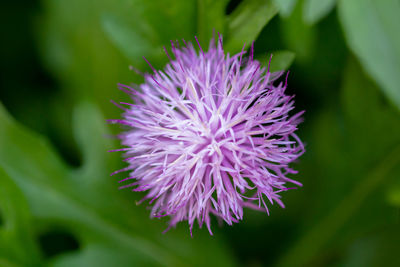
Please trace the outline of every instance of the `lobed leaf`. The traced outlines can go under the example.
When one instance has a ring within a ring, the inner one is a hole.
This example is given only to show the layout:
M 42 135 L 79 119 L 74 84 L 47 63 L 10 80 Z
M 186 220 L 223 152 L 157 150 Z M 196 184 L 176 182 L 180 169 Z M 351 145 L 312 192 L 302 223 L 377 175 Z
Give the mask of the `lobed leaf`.
M 16 266 L 20 265 L 29 266 L 34 266 L 38 264 L 40 259 L 40 255 L 37 247 L 34 241 L 31 224 L 32 224 L 32 220 L 28 205 L 24 196 L 15 183 L 11 179 L 0 163 L 0 214 L 1 218 L 0 229 L 0 266 Z

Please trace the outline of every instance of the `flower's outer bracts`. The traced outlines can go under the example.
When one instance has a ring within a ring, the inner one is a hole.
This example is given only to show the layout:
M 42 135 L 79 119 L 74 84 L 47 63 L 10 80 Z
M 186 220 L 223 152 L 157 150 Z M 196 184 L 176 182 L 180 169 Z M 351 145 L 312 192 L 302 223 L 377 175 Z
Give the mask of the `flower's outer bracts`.
M 147 191 L 146 199 L 152 204 L 151 217 L 171 216 L 170 227 L 184 220 L 188 221 L 192 233 L 193 224 L 198 221 L 200 227 L 205 223 L 211 235 L 210 220 L 211 213 L 230 225 L 242 219 L 244 207 L 268 211 L 266 200 L 271 203 L 275 202 L 284 207 L 279 193 L 292 188 L 285 187 L 287 182 L 300 186 L 299 182 L 290 179 L 286 175 L 297 173 L 288 166 L 304 152 L 304 145 L 295 133 L 303 112 L 290 116 L 289 113 L 294 107 L 293 97 L 285 95 L 286 83 L 273 84 L 284 72 L 272 73 L 253 58 L 253 48 L 249 57 L 245 57 L 245 50 L 233 56 L 224 53 L 221 35 L 217 42 L 211 40 L 208 52 L 200 48 L 198 53 L 190 42 L 179 48 L 177 43 L 171 42 L 173 58 L 166 52 L 170 60 L 162 72 L 153 68 L 153 74 L 144 74 L 145 82 L 138 87 L 120 85 L 120 89 L 124 90 L 132 97 L 133 103 L 120 103 L 120 107 L 125 111 L 121 120 L 111 120 L 112 123 L 121 123 L 126 130 L 119 136 L 125 148 L 116 151 L 124 151 L 128 166 L 120 171 L 130 171 L 130 176 L 120 181 L 126 183 L 122 188 L 131 187 L 133 191 Z

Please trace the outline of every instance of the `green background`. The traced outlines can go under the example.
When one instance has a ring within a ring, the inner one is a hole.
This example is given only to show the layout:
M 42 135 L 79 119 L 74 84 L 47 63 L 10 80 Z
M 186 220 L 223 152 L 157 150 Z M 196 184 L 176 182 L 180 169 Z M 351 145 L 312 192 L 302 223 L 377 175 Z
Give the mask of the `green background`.
M 400 97 L 400 2 L 396 0 L 174 0 L 97 0 L 2 1 L 0 12 L 1 47 L 0 82 L 0 266 L 400 266 Z M 139 83 L 143 80 L 129 66 L 144 72 L 149 71 L 143 55 L 157 68 L 162 68 L 168 60 L 161 47 L 169 45 L 170 40 L 183 39 L 194 41 L 195 34 L 206 47 L 214 29 L 223 34 L 225 49 L 232 53 L 239 52 L 245 42 L 248 47 L 254 40 L 256 57 L 265 65 L 273 52 L 272 70 L 290 69 L 288 94 L 296 94 L 296 111 L 307 110 L 298 133 L 308 150 L 293 167 L 300 171 L 294 178 L 304 184 L 303 188 L 282 193 L 286 208 L 271 206 L 271 215 L 246 209 L 243 222 L 230 226 L 212 220 L 214 236 L 209 236 L 207 229 L 195 229 L 191 239 L 186 221 L 163 235 L 168 219 L 150 219 L 146 204 L 136 205 L 143 195 L 118 189 L 118 181 L 123 175 L 109 177 L 111 172 L 123 166 L 119 154 L 106 151 L 120 146 L 112 136 L 120 129 L 105 123 L 106 119 L 119 118 L 121 112 L 109 100 L 128 101 L 129 97 L 117 89 L 117 83 Z

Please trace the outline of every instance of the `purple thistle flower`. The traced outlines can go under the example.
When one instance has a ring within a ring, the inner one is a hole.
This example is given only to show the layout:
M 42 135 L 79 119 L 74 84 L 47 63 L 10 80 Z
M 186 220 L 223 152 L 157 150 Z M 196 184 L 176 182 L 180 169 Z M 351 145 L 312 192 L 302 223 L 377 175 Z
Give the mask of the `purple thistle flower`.
M 127 167 L 116 172 L 130 171 L 130 176 L 120 182 L 135 181 L 121 187 L 136 187 L 131 191 L 148 191 L 144 199 L 153 204 L 151 217 L 171 216 L 169 228 L 184 220 L 188 221 L 191 233 L 196 218 L 200 227 L 205 223 L 210 233 L 210 213 L 230 224 L 242 220 L 244 207 L 267 211 L 266 198 L 272 205 L 274 201 L 284 208 L 279 193 L 292 188 L 285 187 L 286 181 L 301 186 L 299 182 L 286 177 L 297 172 L 287 166 L 305 152 L 302 142 L 294 132 L 301 120 L 302 111 L 292 116 L 288 114 L 294 107 L 293 97 L 285 95 L 286 83 L 273 84 L 284 72 L 272 73 L 253 59 L 253 47 L 248 58 L 244 58 L 245 50 L 233 56 L 224 53 L 221 36 L 217 45 L 212 39 L 207 53 L 201 49 L 198 54 L 192 44 L 185 42 L 185 47 L 179 47 L 171 41 L 174 60 L 167 54 L 170 60 L 163 71 L 157 71 L 152 67 L 154 74 L 144 74 L 145 82 L 136 88 L 120 84 L 120 89 L 126 91 L 132 98 L 135 104 L 121 103 L 125 111 L 122 120 L 112 120 L 111 122 L 123 124 L 127 129 L 119 136 L 125 148 L 116 150 L 125 152 Z

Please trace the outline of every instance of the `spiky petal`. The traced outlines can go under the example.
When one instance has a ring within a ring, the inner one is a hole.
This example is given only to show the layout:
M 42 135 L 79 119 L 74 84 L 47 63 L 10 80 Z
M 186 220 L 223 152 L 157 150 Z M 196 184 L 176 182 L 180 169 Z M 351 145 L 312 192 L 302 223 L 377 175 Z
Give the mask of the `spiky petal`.
M 304 146 L 295 133 L 302 111 L 290 117 L 289 113 L 294 107 L 293 97 L 285 95 L 286 83 L 273 84 L 283 73 L 271 73 L 256 60 L 253 60 L 252 51 L 249 58 L 245 58 L 245 51 L 232 56 L 224 54 L 221 36 L 217 44 L 212 40 L 207 52 L 197 52 L 191 43 L 185 43 L 185 47 L 179 47 L 171 41 L 174 60 L 167 54 L 170 60 L 162 72 L 153 69 L 154 74 L 144 74 L 145 82 L 136 88 L 120 84 L 121 89 L 129 93 L 135 104 L 120 103 L 127 106 L 122 119 L 112 121 L 125 125 L 125 130 L 120 136 L 128 165 L 123 171 L 130 171 L 130 176 L 122 181 L 134 181 L 122 187 L 134 187 L 132 191 L 148 191 L 144 200 L 148 200 L 152 206 L 151 217 L 171 216 L 170 226 L 175 226 L 179 221 L 187 220 L 191 230 L 196 219 L 201 227 L 205 223 L 211 234 L 210 221 L 210 214 L 214 214 L 230 225 L 243 219 L 243 207 L 268 210 L 265 199 L 272 203 L 276 202 L 284 208 L 279 193 L 288 190 L 287 182 L 300 186 L 299 182 L 289 179 L 286 174 L 297 173 L 288 166 L 304 152 Z

